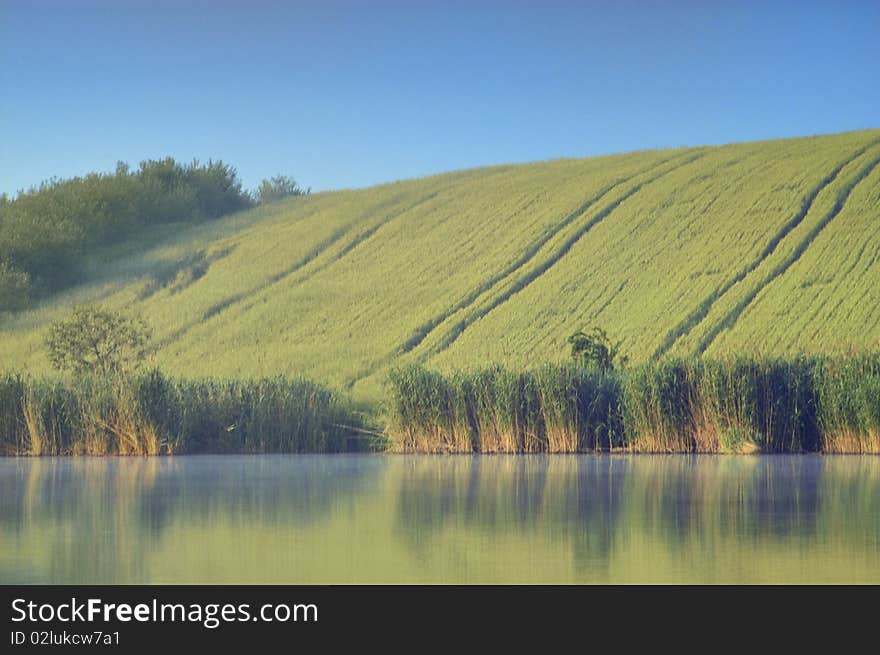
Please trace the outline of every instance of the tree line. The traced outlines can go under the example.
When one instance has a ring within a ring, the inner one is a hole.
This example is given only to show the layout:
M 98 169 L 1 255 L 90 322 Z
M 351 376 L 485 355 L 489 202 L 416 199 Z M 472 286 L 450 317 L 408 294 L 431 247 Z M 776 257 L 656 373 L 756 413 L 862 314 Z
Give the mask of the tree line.
M 18 194 L 13 198 L 0 194 L 0 310 L 20 309 L 32 299 L 58 291 L 81 277 L 81 257 L 89 248 L 118 241 L 147 226 L 184 222 L 195 223 L 292 196 L 308 193 L 291 178 L 280 175 L 266 180 L 253 192 L 244 191 L 235 168 L 221 161 L 181 163 L 169 157 L 141 162 L 137 170 L 120 161 L 113 173 L 94 173 L 70 179 L 51 179 Z

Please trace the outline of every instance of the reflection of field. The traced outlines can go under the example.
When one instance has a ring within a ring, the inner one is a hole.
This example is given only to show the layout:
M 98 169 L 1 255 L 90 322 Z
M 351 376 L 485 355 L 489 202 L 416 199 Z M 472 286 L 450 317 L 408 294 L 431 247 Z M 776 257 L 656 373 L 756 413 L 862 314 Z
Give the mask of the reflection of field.
M 865 457 L 713 457 L 706 456 L 460 457 L 315 456 L 159 459 L 5 460 L 0 473 L 0 582 L 231 582 L 254 583 L 429 582 L 880 582 L 880 459 Z

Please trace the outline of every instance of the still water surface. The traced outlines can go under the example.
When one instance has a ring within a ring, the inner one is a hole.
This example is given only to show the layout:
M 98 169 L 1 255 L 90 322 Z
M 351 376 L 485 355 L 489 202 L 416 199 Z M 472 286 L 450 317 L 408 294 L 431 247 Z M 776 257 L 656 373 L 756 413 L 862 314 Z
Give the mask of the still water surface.
M 785 583 L 880 582 L 880 457 L 832 456 L 420 456 L 336 455 L 328 456 L 251 456 L 150 458 L 0 459 L 0 583 L 514 583 L 781 582 Z

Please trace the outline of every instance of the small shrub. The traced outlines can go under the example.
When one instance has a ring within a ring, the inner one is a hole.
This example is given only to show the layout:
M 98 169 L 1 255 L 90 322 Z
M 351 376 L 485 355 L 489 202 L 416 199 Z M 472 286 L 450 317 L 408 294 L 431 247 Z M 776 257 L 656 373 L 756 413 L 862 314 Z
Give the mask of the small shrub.
M 263 180 L 255 193 L 255 199 L 257 203 L 261 205 L 276 202 L 285 198 L 293 196 L 306 195 L 308 191 L 301 188 L 293 178 L 279 175 L 272 178 Z

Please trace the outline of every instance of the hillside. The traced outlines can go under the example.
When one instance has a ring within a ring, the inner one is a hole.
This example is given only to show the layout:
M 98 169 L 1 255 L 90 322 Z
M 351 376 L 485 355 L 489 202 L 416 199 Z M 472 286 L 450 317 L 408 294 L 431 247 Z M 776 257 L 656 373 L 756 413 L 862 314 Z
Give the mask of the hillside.
M 826 352 L 878 346 L 880 327 L 880 129 L 827 136 L 629 154 L 469 170 L 357 190 L 311 194 L 194 226 L 165 226 L 137 239 L 96 252 L 88 262 L 90 280 L 32 309 L 0 318 L 0 369 L 48 370 L 42 343 L 45 326 L 78 303 L 98 301 L 138 312 L 153 325 L 159 345 L 155 361 L 172 374 L 242 376 L 298 373 L 375 397 L 390 365 L 417 360 L 444 369 L 499 361 L 516 365 L 567 357 L 566 337 L 583 326 L 600 325 L 624 342 L 624 349 L 635 361 L 668 354 L 721 353 L 733 350 L 767 353 Z

